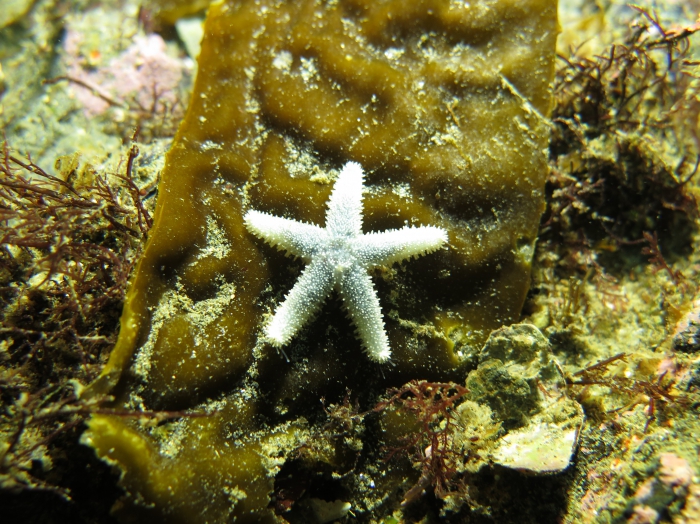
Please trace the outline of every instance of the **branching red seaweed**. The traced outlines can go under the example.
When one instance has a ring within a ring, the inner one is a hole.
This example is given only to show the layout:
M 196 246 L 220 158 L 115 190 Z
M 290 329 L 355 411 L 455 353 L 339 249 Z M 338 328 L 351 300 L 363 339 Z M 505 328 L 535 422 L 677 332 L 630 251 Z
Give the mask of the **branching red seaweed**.
M 401 446 L 388 450 L 386 461 L 398 454 L 404 454 L 421 468 L 421 476 L 415 485 L 405 494 L 402 506 L 406 506 L 419 498 L 425 489 L 432 485 L 437 496 L 442 497 L 451 489 L 453 477 L 457 471 L 457 461 L 462 459 L 453 449 L 452 434 L 454 423 L 452 410 L 468 391 L 465 387 L 454 383 L 440 383 L 414 380 L 397 389 L 390 390 L 391 397 L 375 406 L 374 411 L 378 412 L 391 408 L 415 420 L 415 430 L 403 435 Z

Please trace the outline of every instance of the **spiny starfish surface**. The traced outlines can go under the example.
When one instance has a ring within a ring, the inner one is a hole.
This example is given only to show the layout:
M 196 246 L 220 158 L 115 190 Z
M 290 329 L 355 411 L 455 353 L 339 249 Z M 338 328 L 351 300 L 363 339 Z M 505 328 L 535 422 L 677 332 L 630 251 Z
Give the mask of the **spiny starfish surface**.
M 432 226 L 410 227 L 362 234 L 362 194 L 364 174 L 361 165 L 348 161 L 337 178 L 328 205 L 325 228 L 253 210 L 247 212 L 244 218 L 247 229 L 270 244 L 302 258 L 307 265 L 295 285 L 282 303 L 265 329 L 265 337 L 273 346 L 280 347 L 286 345 L 302 326 L 316 313 L 333 289 L 339 293 L 357 329 L 358 334 L 370 358 L 381 363 L 389 360 L 391 353 L 377 295 L 368 272 L 373 267 L 390 264 L 414 256 L 422 255 L 438 249 L 448 240 L 445 229 Z

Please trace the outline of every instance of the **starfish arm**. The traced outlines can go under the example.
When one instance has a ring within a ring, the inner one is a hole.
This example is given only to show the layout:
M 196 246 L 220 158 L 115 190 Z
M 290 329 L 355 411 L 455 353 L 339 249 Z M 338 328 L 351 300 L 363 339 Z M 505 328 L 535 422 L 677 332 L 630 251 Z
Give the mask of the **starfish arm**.
M 304 270 L 294 286 L 285 299 L 278 307 L 272 319 L 265 329 L 265 337 L 273 346 L 280 347 L 286 345 L 301 327 L 316 313 L 332 290 L 334 285 L 333 270 L 326 262 L 311 262 Z
M 382 363 L 389 360 L 391 353 L 378 299 L 372 282 L 365 270 L 357 265 L 343 272 L 338 284 L 339 291 L 345 306 L 348 310 L 362 342 L 369 357 L 377 362 Z
M 326 217 L 326 228 L 332 236 L 347 236 L 360 235 L 362 228 L 362 191 L 364 175 L 360 164 L 353 162 L 347 162 L 336 180 L 329 202 Z
M 389 265 L 407 258 L 420 256 L 435 251 L 444 245 L 448 240 L 446 231 L 442 228 L 431 226 L 411 227 L 407 226 L 401 229 L 366 234 L 356 239 L 354 249 L 356 254 L 366 269 L 379 265 Z
M 250 209 L 244 216 L 245 225 L 249 231 L 269 244 L 297 256 L 309 260 L 311 256 L 324 241 L 327 237 L 325 230 L 316 225 L 289 219 Z

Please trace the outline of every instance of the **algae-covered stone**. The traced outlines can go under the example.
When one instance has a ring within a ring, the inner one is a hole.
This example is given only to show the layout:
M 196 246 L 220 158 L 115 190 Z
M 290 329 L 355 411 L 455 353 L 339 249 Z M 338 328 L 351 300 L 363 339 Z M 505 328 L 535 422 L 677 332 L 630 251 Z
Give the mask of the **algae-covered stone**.
M 541 394 L 540 388 L 545 381 L 558 391 L 565 390 L 564 378 L 550 352 L 549 342 L 536 327 L 528 324 L 521 324 L 502 328 L 491 334 L 479 356 L 479 367 L 469 374 L 466 384 L 472 400 L 487 403 L 508 428 L 522 426 L 539 407 Z
M 478 368 L 468 374 L 467 385 L 470 391 L 469 397 L 472 401 L 487 405 L 495 412 L 494 420 L 500 423 L 508 431 L 499 441 L 491 455 L 492 461 L 505 467 L 537 473 L 552 473 L 560 471 L 567 467 L 578 442 L 578 437 L 584 418 L 583 411 L 579 403 L 568 397 L 565 379 L 560 367 L 551 353 L 548 341 L 536 327 L 528 324 L 520 324 L 500 329 L 492 333 L 480 354 Z
M 672 349 L 688 353 L 694 353 L 700 350 L 700 300 L 695 300 L 689 309 L 676 325 L 673 335 L 672 342 Z
M 291 1 L 230 1 L 212 5 L 206 22 L 195 89 L 190 106 L 165 164 L 153 230 L 131 285 L 122 318 L 120 339 L 92 392 L 113 394 L 120 409 L 208 411 L 208 417 L 185 419 L 154 431 L 110 416 L 95 416 L 86 440 L 126 472 L 123 481 L 130 494 L 128 507 L 183 521 L 206 509 L 207 521 L 272 522 L 277 518 L 264 502 L 272 488 L 277 463 L 300 447 L 297 428 L 318 417 L 320 396 L 336 402 L 351 387 L 369 407 L 385 389 L 414 378 L 461 381 L 470 362 L 467 355 L 482 344 L 492 329 L 517 319 L 528 286 L 531 253 L 543 204 L 546 141 L 556 34 L 555 0 L 454 2 L 439 0 L 411 3 L 385 0 Z M 361 163 L 367 174 L 364 203 L 364 232 L 431 223 L 449 232 L 449 249 L 405 266 L 381 268 L 373 275 L 392 350 L 392 366 L 381 369 L 364 356 L 340 305 L 331 303 L 285 348 L 289 361 L 264 344 L 259 334 L 268 314 L 292 286 L 302 267 L 248 234 L 242 216 L 250 208 L 323 225 L 326 201 L 339 168 L 349 160 Z M 157 474 L 149 469 L 168 470 L 172 475 Z M 275 448 L 267 441 L 278 434 Z

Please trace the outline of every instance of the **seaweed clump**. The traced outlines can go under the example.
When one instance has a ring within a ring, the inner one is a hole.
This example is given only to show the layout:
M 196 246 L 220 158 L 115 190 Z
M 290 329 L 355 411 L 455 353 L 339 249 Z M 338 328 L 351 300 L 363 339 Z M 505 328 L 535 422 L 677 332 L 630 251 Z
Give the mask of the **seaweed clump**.
M 374 411 L 381 412 L 388 408 L 393 408 L 395 415 L 406 419 L 405 424 L 398 424 L 410 428 L 405 434 L 398 436 L 397 445 L 389 449 L 385 460 L 389 460 L 396 455 L 406 455 L 421 471 L 420 478 L 405 494 L 401 505 L 404 507 L 416 501 L 428 487 L 432 486 L 436 496 L 441 499 L 453 488 L 460 485 L 453 480 L 458 471 L 462 457 L 454 445 L 452 435 L 456 423 L 454 409 L 459 402 L 468 392 L 466 388 L 454 383 L 436 383 L 425 381 L 414 380 L 399 388 L 390 389 L 390 398 L 378 403 Z
M 697 291 L 691 254 L 697 249 L 698 213 L 697 172 L 700 165 L 700 138 L 695 124 L 700 108 L 691 37 L 700 29 L 699 23 L 667 30 L 658 17 L 637 7 L 621 38 L 590 57 L 575 49 L 561 59 L 555 78 L 555 105 L 551 122 L 550 151 L 550 174 L 546 185 L 547 201 L 536 248 L 534 281 L 523 313 L 549 336 L 555 347 L 569 355 L 605 358 L 616 352 L 599 351 L 584 341 L 586 334 L 628 332 L 639 323 L 637 346 L 658 346 L 669 328 L 685 314 Z M 581 367 L 585 360 L 570 362 Z
M 80 165 L 77 155 L 60 158 L 55 165 L 59 174 L 55 176 L 28 158 L 22 158 L 4 142 L 0 159 L 0 396 L 5 407 L 0 417 L 0 485 L 5 495 L 39 491 L 50 492 L 68 500 L 78 491 L 88 496 L 83 472 L 86 462 L 101 473 L 108 486 L 115 483 L 106 469 L 78 444 L 83 422 L 92 413 L 101 411 L 105 397 L 86 399 L 81 396 L 82 389 L 98 375 L 116 338 L 119 316 L 125 297 L 128 276 L 151 224 L 148 202 L 144 200 L 149 190 L 138 188 L 135 181 L 137 146 L 133 144 L 116 173 L 100 173 L 90 165 Z M 109 502 L 94 499 L 74 511 L 87 512 L 91 508 L 105 517 Z M 101 496 L 117 497 L 118 489 L 105 487 Z M 5 502 L 21 504 L 25 512 L 28 506 L 20 497 Z M 67 459 L 68 450 L 80 459 L 76 465 Z
M 669 420 L 669 408 L 689 407 L 689 395 L 680 393 L 675 388 L 677 381 L 675 360 L 670 360 L 663 366 L 664 370 L 659 373 L 657 369 L 659 359 L 650 359 L 656 366 L 645 365 L 644 361 L 628 364 L 629 354 L 619 353 L 613 356 L 579 370 L 567 379 L 567 383 L 577 392 L 577 396 L 587 410 L 587 414 L 595 419 L 601 420 L 610 419 L 612 415 L 640 404 L 644 405 L 647 419 L 643 429 L 646 434 L 650 424 L 660 416 L 662 421 Z M 606 409 L 601 401 L 601 397 L 591 392 L 590 387 L 603 387 L 623 405 L 612 409 Z M 633 373 L 629 371 L 629 367 L 636 368 Z
M 671 259 L 688 254 L 696 227 L 697 203 L 688 186 L 700 165 L 699 140 L 692 116 L 700 112 L 688 38 L 700 28 L 695 26 L 670 30 L 664 29 L 658 19 L 640 8 L 635 8 L 639 13 L 622 42 L 613 44 L 598 56 L 559 56 L 563 63 L 556 72 L 550 151 L 552 170 L 547 183 L 547 209 L 543 217 L 540 243 L 555 251 L 562 244 L 565 265 L 585 273 L 596 262 L 611 270 L 618 270 L 640 261 L 638 244 L 648 243 L 647 235 L 657 235 L 662 249 Z M 622 249 L 626 257 L 615 256 Z
M 581 430 L 576 461 L 568 478 L 566 520 L 585 520 L 595 515 L 595 521 L 675 521 L 694 505 L 695 484 L 670 496 L 660 472 L 664 457 L 679 457 L 673 464 L 687 464 L 697 472 L 697 455 L 692 448 L 697 432 L 697 370 L 694 347 L 698 309 L 698 168 L 700 160 L 697 120 L 699 110 L 695 34 L 700 28 L 699 22 L 686 27 L 672 26 L 644 9 L 631 6 L 633 16 L 621 38 L 590 56 L 577 49 L 561 59 L 556 74 L 546 209 L 537 246 L 534 283 L 525 312 L 547 337 L 566 377 L 566 391 L 582 405 L 588 422 Z M 613 9 L 600 14 L 615 16 Z

